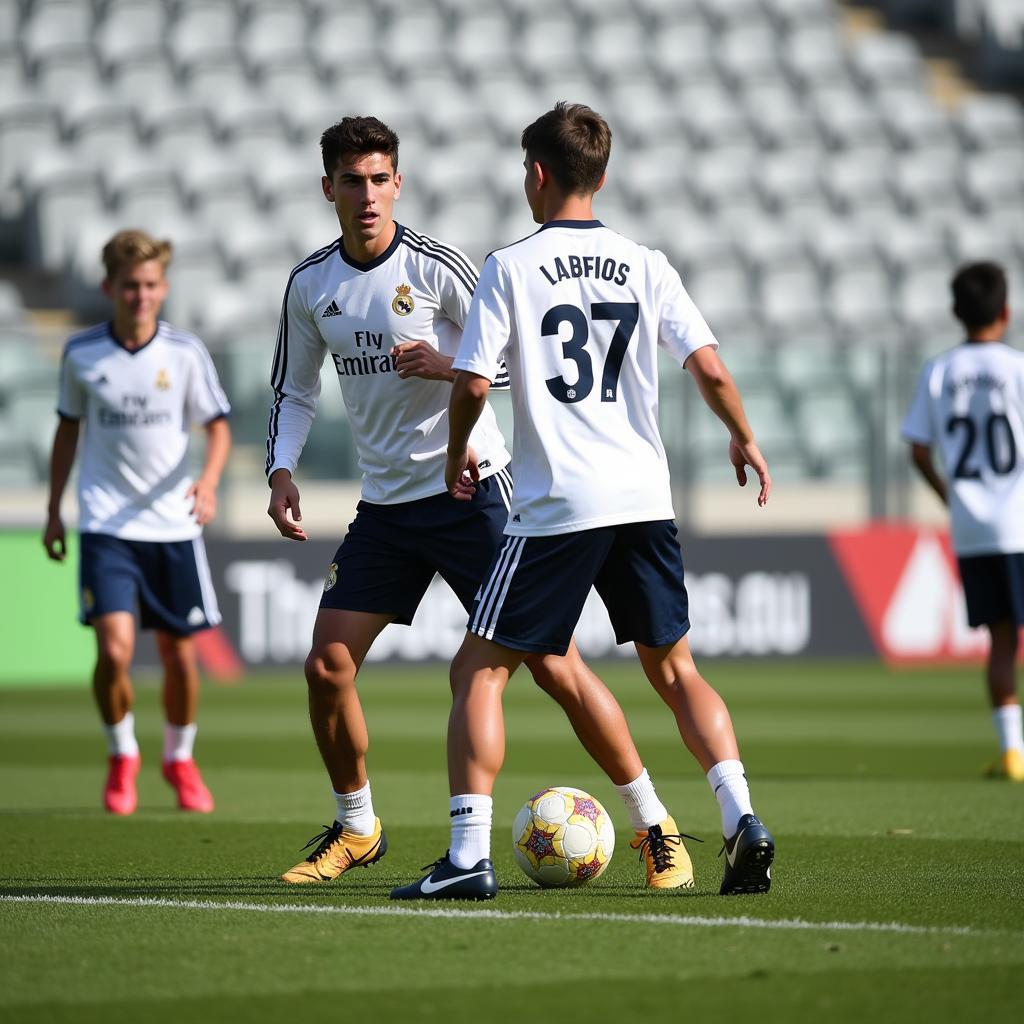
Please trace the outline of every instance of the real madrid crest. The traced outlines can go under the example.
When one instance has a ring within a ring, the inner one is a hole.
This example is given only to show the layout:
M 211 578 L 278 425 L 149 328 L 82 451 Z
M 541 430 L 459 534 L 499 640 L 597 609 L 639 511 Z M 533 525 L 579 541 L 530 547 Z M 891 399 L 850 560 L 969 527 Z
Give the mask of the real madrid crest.
M 392 308 L 395 313 L 401 316 L 407 316 L 414 310 L 414 302 L 411 294 L 411 287 L 406 284 L 402 284 L 396 287 L 397 293 L 392 303 Z
M 171 386 L 170 380 L 166 370 L 164 369 L 159 369 L 155 383 L 155 387 L 160 390 L 169 390 Z
M 325 576 L 323 588 L 325 593 L 335 586 L 337 582 L 337 573 L 338 567 L 337 563 L 331 563 Z

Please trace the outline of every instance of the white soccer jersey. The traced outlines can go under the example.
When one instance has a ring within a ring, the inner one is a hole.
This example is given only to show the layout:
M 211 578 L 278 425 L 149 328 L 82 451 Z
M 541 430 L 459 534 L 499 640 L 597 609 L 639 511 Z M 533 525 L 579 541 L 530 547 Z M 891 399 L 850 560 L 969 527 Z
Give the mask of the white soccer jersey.
M 175 541 L 193 539 L 201 534 L 186 493 L 192 482 L 186 466 L 190 427 L 228 415 L 231 410 L 207 350 L 197 337 L 161 321 L 153 338 L 140 348 L 129 351 L 114 338 L 110 324 L 102 324 L 69 338 L 62 359 L 58 412 L 63 418 L 85 421 L 78 482 L 80 531 L 143 541 Z
M 529 237 L 495 252 L 486 260 L 454 366 L 493 379 L 493 368 L 504 357 L 511 384 L 515 426 L 513 446 L 514 493 L 507 534 L 533 536 L 580 531 L 607 525 L 673 518 L 668 465 L 658 427 L 658 346 L 664 348 L 682 364 L 699 347 L 718 344 L 665 257 L 606 228 L 598 221 L 553 221 Z
M 959 556 L 1024 551 L 1024 354 L 998 342 L 965 343 L 931 360 L 923 368 L 914 398 L 902 427 L 903 436 L 910 442 L 939 447 L 948 485 L 953 547 Z
M 396 504 L 444 492 L 450 382 L 398 377 L 391 348 L 399 342 L 426 341 L 446 356 L 455 356 L 477 275 L 474 265 L 458 250 L 397 224 L 395 238 L 386 251 L 367 264 L 350 260 L 339 240 L 309 256 L 293 270 L 286 289 L 272 373 L 275 397 L 270 416 L 266 469 L 268 477 L 280 467 L 294 472 L 315 414 L 323 359 L 329 353 L 337 373 L 363 475 L 362 498 L 374 504 Z M 470 440 L 486 477 L 507 465 L 510 459 L 492 409 L 487 406 Z

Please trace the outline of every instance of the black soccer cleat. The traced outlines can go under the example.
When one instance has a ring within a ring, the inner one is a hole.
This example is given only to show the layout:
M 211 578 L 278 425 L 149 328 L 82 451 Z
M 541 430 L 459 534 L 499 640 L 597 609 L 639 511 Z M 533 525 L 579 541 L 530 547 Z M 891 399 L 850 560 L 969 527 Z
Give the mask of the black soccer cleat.
M 421 899 L 426 900 L 472 900 L 477 901 L 493 899 L 497 893 L 498 887 L 491 860 L 482 859 L 470 869 L 461 869 L 454 865 L 447 854 L 430 865 L 423 866 L 430 869 L 429 874 L 414 883 L 393 889 L 390 894 L 390 899 L 403 900 Z
M 723 848 L 726 858 L 725 871 L 720 890 L 720 895 L 756 894 L 769 892 L 771 884 L 771 867 L 774 857 L 774 842 L 771 835 L 755 815 L 747 814 L 740 818 L 735 835 L 730 839 L 723 838 Z

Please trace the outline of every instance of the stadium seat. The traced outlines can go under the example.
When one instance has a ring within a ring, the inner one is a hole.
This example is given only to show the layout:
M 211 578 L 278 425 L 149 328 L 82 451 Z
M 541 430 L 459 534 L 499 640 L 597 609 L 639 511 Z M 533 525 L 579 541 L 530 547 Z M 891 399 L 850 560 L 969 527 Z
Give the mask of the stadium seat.
M 122 3 L 108 9 L 105 17 L 96 29 L 94 43 L 98 60 L 106 75 L 111 77 L 119 75 L 126 65 L 146 64 L 163 61 L 166 25 L 161 8 L 144 0 L 135 0 L 131 3 Z
M 845 53 L 840 36 L 833 25 L 805 25 L 794 27 L 780 43 L 780 61 L 795 86 L 817 88 L 824 84 L 835 82 L 844 83 L 847 79 Z
M 983 260 L 995 261 L 1012 267 L 1024 253 L 1024 215 L 1014 218 L 1003 215 L 991 216 L 967 217 L 949 226 L 951 248 L 957 264 Z M 1023 281 L 1011 283 L 1017 287 L 1024 285 Z
M 734 265 L 704 268 L 694 267 L 684 278 L 684 286 L 715 334 L 724 340 L 729 338 L 757 341 L 763 336 L 747 274 L 738 263 Z
M 790 221 L 818 220 L 828 216 L 828 199 L 821 186 L 821 152 L 786 151 L 765 154 L 760 157 L 758 170 L 754 177 L 754 184 L 761 196 L 765 208 Z
M 308 59 L 306 42 L 309 35 L 309 28 L 303 9 L 298 6 L 279 6 L 273 7 L 268 5 L 254 9 L 241 22 L 239 37 L 239 49 L 250 77 L 259 82 L 271 67 L 286 67 L 305 64 Z
M 289 127 L 276 104 L 267 97 L 251 91 L 243 92 L 232 92 L 223 96 L 213 108 L 215 123 L 221 143 L 239 157 L 258 160 L 269 150 L 287 145 L 290 141 Z
M 806 157 L 819 152 L 821 148 L 813 112 L 805 107 L 799 95 L 783 80 L 773 83 L 750 83 L 742 95 L 751 131 L 763 149 L 801 151 Z
M 26 322 L 26 313 L 19 290 L 12 282 L 0 280 L 0 330 L 6 331 L 12 328 L 22 327 Z M 0 335 L 0 345 L 4 344 L 5 339 Z
M 952 267 L 908 271 L 897 290 L 897 313 L 908 333 L 908 337 L 915 342 L 928 345 L 931 351 L 959 341 L 960 328 L 956 326 L 951 315 L 949 283 L 952 276 Z
M 692 146 L 699 149 L 708 149 L 726 146 L 753 148 L 754 143 L 743 107 L 737 102 L 734 96 L 720 85 L 705 83 L 685 90 L 682 94 L 685 100 L 680 109 L 681 116 Z
M 692 15 L 684 19 L 677 18 L 660 27 L 650 40 L 650 64 L 657 74 L 676 88 L 689 88 L 706 84 L 717 85 L 719 81 L 717 67 L 714 57 L 715 48 L 714 39 L 703 19 L 695 19 Z
M 11 187 L 19 173 L 38 153 L 57 151 L 61 145 L 57 104 L 48 101 L 32 98 L 24 94 L 0 96 L 0 190 L 6 190 Z
M 766 16 L 761 0 L 732 0 L 728 3 L 722 3 L 718 0 L 698 0 L 698 4 L 708 22 L 720 32 L 739 26 L 749 26 L 765 20 Z
M 590 77 L 605 84 L 628 82 L 643 74 L 647 67 L 648 35 L 634 13 L 623 13 L 614 18 L 603 16 L 590 29 L 582 51 L 582 56 L 588 67 Z
M 958 182 L 958 165 L 950 160 L 938 160 L 932 153 L 926 152 L 902 157 L 894 164 L 892 182 L 895 193 L 904 211 L 914 214 L 921 220 L 947 220 L 958 217 L 965 211 Z
M 91 34 L 91 12 L 86 4 L 69 2 L 41 5 L 34 11 L 30 11 L 27 18 L 18 31 L 17 38 L 26 67 L 33 76 L 39 75 L 50 64 L 68 61 L 78 64 L 91 62 L 92 54 L 89 41 Z
M 895 199 L 889 188 L 889 169 L 886 161 L 879 159 L 879 153 L 868 150 L 833 154 L 822 166 L 822 186 L 837 213 L 848 215 L 874 209 L 884 215 L 895 210 Z
M 954 116 L 954 122 L 966 146 L 975 151 L 1006 150 L 1019 153 L 1024 146 L 1024 108 L 1020 102 L 1007 95 L 980 95 L 965 96 Z
M 182 196 L 193 213 L 217 231 L 227 230 L 233 222 L 250 218 L 256 213 L 257 200 L 252 187 L 248 182 L 250 168 L 221 150 L 193 154 L 177 161 L 176 174 Z
M 445 41 L 446 53 L 453 67 L 470 80 L 476 82 L 495 69 L 507 68 L 513 59 L 515 48 L 511 25 L 507 16 L 498 7 L 481 11 L 469 10 L 455 21 Z
M 888 276 L 877 263 L 873 268 L 866 267 L 850 271 L 844 270 L 834 274 L 827 293 L 826 309 L 836 328 L 837 337 L 847 344 L 887 344 L 890 340 L 895 317 Z
M 891 145 L 880 115 L 864 94 L 850 87 L 848 83 L 833 82 L 815 89 L 810 99 L 810 104 L 815 113 L 820 135 L 830 149 L 842 151 L 872 149 L 887 151 Z
M 992 153 L 977 154 L 964 162 L 962 179 L 966 197 L 977 212 L 994 214 L 998 211 L 1020 213 L 1024 207 L 1024 151 L 1018 151 L 1012 154 Z
M 445 50 L 445 35 L 442 21 L 425 6 L 411 5 L 401 8 L 401 16 L 391 18 L 382 31 L 380 42 L 380 50 L 392 75 L 396 77 L 402 76 L 407 68 L 433 63 Z
M 874 237 L 876 245 L 893 275 L 904 275 L 919 269 L 942 268 L 948 266 L 950 257 L 946 243 L 946 231 L 941 223 L 920 219 L 914 216 L 895 216 L 884 215 L 867 224 Z
M 862 410 L 855 406 L 848 392 L 834 388 L 827 392 L 816 390 L 802 395 L 797 407 L 797 429 L 800 440 L 806 448 L 811 464 L 811 476 L 830 479 L 847 479 L 863 476 L 866 457 L 867 434 Z
M 772 338 L 777 343 L 800 340 L 819 339 L 829 336 L 829 328 L 821 293 L 821 286 L 816 273 L 809 269 L 797 267 L 792 270 L 783 267 L 762 273 L 759 294 L 759 305 Z
M 823 275 L 831 275 L 847 270 L 869 269 L 878 265 L 880 254 L 874 240 L 874 235 L 867 225 L 856 219 L 825 216 L 818 218 L 810 218 L 799 225 L 806 246 Z
M 921 87 L 923 71 L 919 48 L 911 37 L 896 33 L 867 33 L 853 40 L 850 47 L 850 64 L 860 81 L 868 88 L 877 93 L 898 86 Z
M 682 120 L 677 104 L 665 101 L 664 92 L 657 82 L 647 79 L 632 79 L 624 78 L 614 81 L 609 88 L 607 114 L 616 136 L 623 138 L 630 152 L 640 155 L 668 140 L 678 140 L 682 134 Z
M 746 24 L 740 21 L 736 26 L 720 36 L 715 47 L 718 68 L 722 79 L 736 89 L 757 89 L 782 77 L 782 68 L 777 37 L 774 31 L 769 25 L 762 23 Z
M 236 80 L 241 74 L 238 58 L 235 12 L 230 4 L 186 7 L 170 28 L 167 40 L 167 49 L 178 78 L 198 90 L 204 87 L 208 94 L 215 95 L 219 83 Z
M 959 150 L 958 141 L 948 115 L 924 91 L 895 89 L 882 93 L 877 100 L 882 119 L 895 147 L 904 150 L 919 151 L 926 150 L 931 158 L 936 160 L 951 159 L 957 155 Z
M 752 274 L 761 275 L 783 267 L 792 272 L 801 267 L 813 273 L 813 268 L 808 265 L 809 258 L 801 235 L 780 218 L 762 216 L 733 220 L 728 226 L 735 248 L 741 255 Z
M 113 97 L 107 92 L 96 92 L 81 90 L 67 97 L 61 107 L 61 119 L 65 138 L 81 153 L 108 160 L 111 154 L 129 153 L 137 148 L 139 140 L 139 130 L 133 106 L 125 100 Z
M 140 227 L 156 222 L 166 223 L 183 211 L 182 198 L 174 168 L 164 161 L 154 161 L 141 151 L 102 165 L 101 174 L 109 208 L 124 222 Z
M 383 59 L 381 52 L 381 33 L 372 10 L 364 6 L 351 9 L 347 6 L 343 9 L 333 7 L 325 13 L 312 29 L 308 42 L 309 52 L 322 78 L 331 81 L 343 70 L 350 75 L 371 74 L 378 78 Z M 344 40 L 344 51 L 339 46 L 339 40 Z
M 760 203 L 752 183 L 751 167 L 741 154 L 731 150 L 708 150 L 695 155 L 687 167 L 685 179 L 693 196 L 703 209 L 720 217 L 739 218 L 751 211 L 759 211 Z

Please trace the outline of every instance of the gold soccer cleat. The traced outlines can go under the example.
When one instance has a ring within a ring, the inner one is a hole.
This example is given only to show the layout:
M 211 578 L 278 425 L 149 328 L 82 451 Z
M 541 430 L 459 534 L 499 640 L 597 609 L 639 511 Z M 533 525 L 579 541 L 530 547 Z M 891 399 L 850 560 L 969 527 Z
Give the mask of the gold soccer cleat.
M 1014 782 L 1024 782 L 1024 753 L 1015 749 L 1010 749 L 1003 752 L 998 759 L 989 765 L 986 771 L 987 777 L 1004 779 Z
M 680 833 L 671 815 L 659 825 L 653 825 L 645 832 L 637 832 L 636 837 L 630 844 L 631 848 L 640 850 L 640 858 L 645 862 L 647 887 L 666 889 L 681 887 L 694 888 L 693 866 L 683 840 L 690 839 L 700 842 L 698 838 Z
M 324 826 L 324 831 L 311 839 L 303 849 L 316 845 L 311 855 L 280 876 L 282 881 L 295 884 L 329 881 L 336 878 L 353 867 L 366 867 L 379 861 L 387 851 L 387 840 L 379 819 L 374 818 L 374 832 L 370 836 L 357 835 L 347 831 L 336 821 L 330 826 Z

